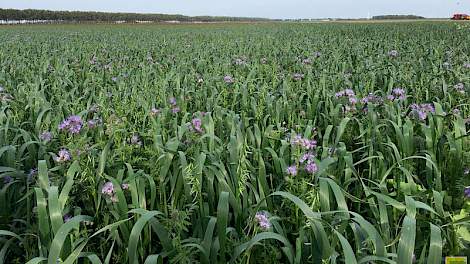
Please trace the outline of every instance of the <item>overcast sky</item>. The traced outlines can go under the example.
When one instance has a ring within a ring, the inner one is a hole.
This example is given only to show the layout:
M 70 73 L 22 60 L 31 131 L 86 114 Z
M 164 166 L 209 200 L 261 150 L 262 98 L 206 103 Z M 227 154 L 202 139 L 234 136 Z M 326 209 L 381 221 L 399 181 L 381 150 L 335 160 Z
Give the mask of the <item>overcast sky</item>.
M 330 17 L 341 18 L 355 18 L 386 14 L 412 14 L 430 17 L 449 17 L 454 13 L 470 13 L 470 0 L 165 0 L 43 0 L 0 0 L 0 8 L 67 10 L 100 11 L 117 12 L 160 13 L 195 15 L 240 16 L 251 17 L 280 18 L 326 18 Z

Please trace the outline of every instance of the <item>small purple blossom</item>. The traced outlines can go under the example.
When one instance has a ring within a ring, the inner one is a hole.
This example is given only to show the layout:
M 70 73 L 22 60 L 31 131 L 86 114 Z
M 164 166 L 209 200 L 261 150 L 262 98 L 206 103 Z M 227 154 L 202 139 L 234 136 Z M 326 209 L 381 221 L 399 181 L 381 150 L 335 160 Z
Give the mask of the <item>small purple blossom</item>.
M 55 159 L 56 162 L 63 163 L 69 161 L 71 158 L 71 156 L 68 150 L 64 149 L 61 149 L 58 153 L 57 157 Z
M 317 58 L 321 56 L 323 54 L 319 51 L 315 51 L 313 54 L 313 57 Z
M 270 228 L 271 226 L 271 224 L 266 213 L 264 212 L 257 212 L 255 216 L 255 218 L 257 221 L 261 229 L 266 230 Z
M 72 218 L 72 216 L 68 214 L 66 214 L 63 216 L 63 220 L 65 224 L 66 223 L 69 222 Z
M 13 178 L 11 176 L 7 175 L 8 176 L 4 176 L 3 179 L 4 184 L 10 184 L 8 183 L 12 182 Z
M 411 110 L 411 114 L 418 117 L 418 119 L 423 120 L 425 120 L 427 117 L 429 113 L 435 113 L 435 110 L 433 105 L 428 103 L 424 104 L 413 104 L 410 106 Z
M 113 77 L 110 79 L 114 82 L 117 82 L 118 81 L 118 77 Z
M 454 85 L 454 88 L 458 93 L 465 94 L 465 88 L 463 83 L 456 83 L 458 84 Z
M 52 133 L 48 131 L 46 131 L 42 132 L 39 136 L 39 139 L 42 141 L 47 143 L 48 142 L 52 140 Z
M 465 198 L 469 198 L 470 200 L 470 185 L 469 187 L 465 187 L 464 192 L 464 194 Z
M 318 171 L 318 167 L 315 162 L 311 161 L 313 162 L 309 162 L 305 165 L 305 169 L 309 174 L 313 174 Z
M 191 123 L 192 125 L 192 129 L 198 133 L 203 133 L 203 129 L 201 128 L 202 122 L 200 118 L 194 118 Z
M 150 115 L 153 116 L 155 116 L 159 114 L 161 110 L 156 108 L 152 108 L 150 111 Z
M 310 65 L 312 62 L 310 58 L 306 58 L 302 60 L 302 64 L 306 65 Z
M 97 127 L 98 126 L 102 123 L 101 119 L 99 119 L 95 118 L 95 119 L 88 120 L 87 123 L 88 128 L 92 129 Z
M 109 181 L 105 183 L 102 188 L 101 193 L 105 195 L 111 196 L 114 195 L 115 189 L 114 191 L 114 187 L 112 182 Z
M 463 172 L 464 175 L 470 175 L 470 168 L 465 168 Z
M 176 106 L 177 102 L 175 97 L 171 97 L 169 100 L 169 102 L 172 106 Z
M 142 143 L 138 134 L 133 134 L 130 140 L 130 142 L 132 145 L 141 146 L 142 144 Z
M 264 57 L 260 59 L 260 63 L 263 64 L 267 64 L 268 61 L 266 57 L 265 59 Z
M 121 183 L 121 188 L 124 190 L 128 190 L 129 188 L 129 184 L 125 183 L 123 183 L 122 185 Z
M 298 81 L 302 80 L 304 78 L 304 74 L 298 73 L 294 73 L 292 76 L 293 80 Z
M 83 122 L 80 116 L 76 115 L 71 115 L 73 116 L 70 116 L 61 123 L 58 127 L 59 130 L 65 130 L 72 134 L 76 134 L 80 133 L 81 130 L 83 125 Z
M 383 103 L 383 99 L 382 98 L 371 93 L 369 93 L 365 98 L 364 96 L 361 100 L 361 103 L 366 104 L 368 103 L 379 104 Z
M 234 83 L 234 79 L 229 75 L 225 75 L 223 79 L 225 83 L 229 84 Z
M 175 114 L 179 112 L 180 112 L 180 108 L 178 107 L 173 107 L 171 111 L 172 111 L 173 114 Z
M 297 166 L 295 165 L 291 165 L 293 166 L 289 166 L 286 170 L 287 174 L 292 176 L 296 176 L 298 171 Z
M 392 50 L 388 52 L 388 56 L 393 57 L 393 58 L 398 57 L 399 53 L 397 50 Z
M 31 182 L 34 176 L 35 176 L 39 173 L 38 172 L 37 168 L 32 168 L 28 174 L 27 177 L 28 181 Z
M 307 161 L 308 162 L 312 162 L 314 160 L 315 156 L 315 155 L 310 152 L 304 154 L 300 157 L 299 162 L 302 163 L 303 163 Z
M 468 62 L 467 62 L 463 64 L 463 67 L 469 69 L 470 69 L 470 63 Z
M 460 115 L 461 111 L 458 109 L 456 108 L 452 110 L 452 113 L 455 115 Z

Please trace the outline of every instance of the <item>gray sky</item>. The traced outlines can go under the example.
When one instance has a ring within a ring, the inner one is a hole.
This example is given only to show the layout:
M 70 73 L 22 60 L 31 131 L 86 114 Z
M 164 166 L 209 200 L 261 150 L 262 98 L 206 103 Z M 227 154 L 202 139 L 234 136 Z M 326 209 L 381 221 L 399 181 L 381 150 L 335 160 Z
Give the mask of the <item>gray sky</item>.
M 160 13 L 195 15 L 244 16 L 249 17 L 282 18 L 325 18 L 329 17 L 346 18 L 354 18 L 371 16 L 385 14 L 414 14 L 429 17 L 449 17 L 454 13 L 470 13 L 470 0 L 165 0 L 42 0 L 0 0 L 0 8 L 67 10 L 100 11 L 117 12 Z

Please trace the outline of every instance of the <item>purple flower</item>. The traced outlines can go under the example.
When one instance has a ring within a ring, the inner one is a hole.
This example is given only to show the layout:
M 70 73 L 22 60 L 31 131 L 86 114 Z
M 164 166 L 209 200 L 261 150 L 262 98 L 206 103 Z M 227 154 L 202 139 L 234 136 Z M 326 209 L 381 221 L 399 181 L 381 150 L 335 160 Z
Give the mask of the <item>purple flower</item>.
M 467 62 L 463 64 L 463 67 L 469 69 L 470 69 L 470 63 L 468 62 Z
M 312 162 L 308 162 L 305 166 L 305 170 L 310 174 L 313 174 L 318 171 L 318 168 L 315 162 L 311 161 Z
M 396 50 L 392 50 L 388 52 L 388 56 L 393 57 L 397 57 L 399 54 L 400 53 Z
M 173 107 L 171 111 L 172 111 L 173 114 L 175 114 L 179 112 L 180 112 L 180 108 L 178 107 Z
M 121 183 L 121 188 L 124 190 L 128 190 L 129 188 L 129 184 L 125 183 L 123 183 L 122 185 Z
M 69 161 L 71 158 L 71 156 L 68 150 L 64 149 L 61 149 L 58 153 L 57 158 L 56 156 L 55 161 L 61 163 Z
M 344 96 L 344 94 L 345 96 L 344 91 L 339 91 L 341 92 L 336 92 L 335 95 L 336 98 L 339 98 Z
M 193 118 L 191 124 L 192 124 L 192 128 L 198 133 L 203 133 L 203 129 L 201 127 L 202 123 L 201 119 L 197 118 Z
M 66 223 L 72 219 L 72 216 L 68 214 L 66 214 L 63 216 L 63 220 L 65 224 Z
M 470 187 L 465 187 L 464 192 L 465 199 L 466 198 L 470 198 Z
M 105 183 L 102 188 L 101 193 L 105 195 L 111 196 L 114 195 L 114 187 L 112 182 L 109 181 Z
M 383 99 L 382 98 L 371 93 L 370 92 L 367 96 L 361 99 L 361 103 L 366 104 L 370 102 L 370 103 L 374 103 L 379 104 L 383 103 Z
M 233 63 L 236 65 L 241 66 L 246 65 L 247 63 L 244 59 L 240 58 L 236 58 L 238 59 L 235 59 Z
M 153 107 L 150 111 L 150 115 L 153 116 L 155 116 L 159 114 L 160 113 L 160 109 L 154 108 Z
M 357 103 L 357 98 L 355 97 L 349 97 L 348 99 L 349 103 L 353 105 Z
M 295 81 L 299 81 L 303 79 L 304 78 L 304 74 L 298 73 L 294 73 L 292 76 L 292 77 Z
M 28 181 L 32 181 L 33 177 L 37 175 L 38 171 L 37 168 L 32 168 L 28 174 L 27 177 Z
M 313 161 L 315 157 L 316 156 L 309 152 L 304 154 L 303 154 L 299 160 L 300 163 L 304 163 L 305 161 L 309 162 Z
M 465 94 L 465 88 L 463 83 L 459 83 L 455 85 L 454 84 L 454 89 L 458 92 L 462 94 Z
M 118 80 L 118 78 L 117 77 L 113 77 L 110 79 L 114 82 L 117 82 Z
M 295 176 L 296 176 L 298 171 L 297 170 L 297 166 L 295 165 L 291 165 L 293 166 L 289 166 L 286 171 L 288 175 Z
M 101 124 L 101 119 L 92 119 L 87 122 L 88 128 L 92 129 L 96 127 Z
M 225 77 L 223 78 L 225 83 L 229 84 L 234 83 L 234 79 L 229 75 L 225 75 L 227 76 L 223 76 Z
M 427 104 L 423 104 L 417 105 L 419 104 L 413 104 L 410 106 L 411 110 L 410 114 L 411 114 L 418 117 L 421 120 L 425 120 L 427 117 L 429 113 L 435 113 L 435 110 L 433 105 L 431 104 L 425 103 Z
M 319 51 L 315 51 L 313 54 L 313 57 L 317 58 L 321 56 L 323 54 Z
M 132 145 L 141 146 L 142 144 L 142 143 L 138 134 L 133 134 L 130 140 L 130 142 Z
M 80 132 L 83 125 L 83 122 L 80 116 L 75 115 L 71 115 L 73 116 L 70 116 L 61 123 L 58 127 L 59 130 L 66 130 L 70 133 L 73 134 L 77 134 Z
M 4 176 L 3 179 L 4 184 L 10 184 L 8 183 L 12 182 L 13 178 L 11 176 L 7 175 L 8 176 Z
M 461 111 L 458 109 L 456 108 L 452 110 L 452 113 L 455 115 L 460 115 Z
M 261 64 L 266 64 L 268 62 L 267 58 L 261 58 L 260 61 Z
M 469 175 L 470 173 L 470 168 L 465 168 L 463 172 L 464 175 Z
M 52 137 L 52 133 L 48 131 L 45 131 L 41 133 L 39 137 L 39 139 L 43 141 L 43 142 L 47 142 L 51 141 Z
M 312 62 L 310 58 L 306 58 L 302 60 L 302 64 L 306 65 L 310 65 Z
M 255 218 L 257 221 L 261 229 L 266 230 L 270 228 L 271 226 L 271 224 L 266 213 L 264 212 L 257 212 L 255 216 Z
M 169 102 L 172 106 L 176 106 L 177 102 L 175 97 L 171 97 L 169 100 Z

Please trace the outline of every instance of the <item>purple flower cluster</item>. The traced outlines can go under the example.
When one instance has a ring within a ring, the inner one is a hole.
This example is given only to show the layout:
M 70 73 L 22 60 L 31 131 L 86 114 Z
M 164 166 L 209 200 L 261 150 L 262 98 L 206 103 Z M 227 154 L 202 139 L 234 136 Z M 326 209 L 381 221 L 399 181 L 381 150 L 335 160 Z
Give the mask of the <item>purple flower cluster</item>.
M 466 187 L 464 190 L 464 194 L 465 198 L 469 198 L 470 200 L 470 187 Z
M 108 196 L 111 200 L 112 202 L 116 202 L 118 201 L 117 198 L 114 188 L 114 186 L 112 182 L 108 181 L 103 186 L 101 192 L 103 195 Z
M 61 123 L 58 127 L 59 130 L 64 130 L 72 134 L 76 134 L 80 133 L 81 130 L 83 125 L 83 122 L 80 116 L 76 115 L 71 115 L 73 116 L 70 116 Z
M 369 93 L 365 98 L 364 96 L 361 100 L 361 103 L 365 104 L 370 103 L 375 104 L 379 104 L 383 103 L 383 101 L 382 97 L 374 95 L 373 93 Z
M 467 62 L 463 64 L 463 67 L 469 69 L 470 69 L 470 63 L 468 62 Z
M 65 149 L 61 149 L 58 153 L 57 157 L 55 157 L 55 161 L 59 163 L 63 163 L 71 160 L 71 156 L 69 151 Z
M 344 106 L 344 110 L 345 112 L 349 112 L 355 110 L 355 105 L 358 101 L 358 99 L 356 97 L 355 92 L 351 89 L 346 89 L 335 93 L 335 96 L 337 99 L 344 98 L 342 97 L 347 98 L 348 103 L 349 104 Z
M 234 80 L 232 76 L 228 75 L 225 75 L 223 79 L 225 83 L 230 84 L 234 83 Z
M 399 53 L 397 50 L 392 50 L 388 52 L 388 56 L 393 58 L 398 57 Z
M 264 57 L 260 59 L 260 63 L 263 64 L 267 64 L 268 61 L 266 57 L 265 59 Z
M 304 149 L 309 150 L 313 149 L 317 147 L 317 141 L 313 139 L 310 139 L 304 138 L 300 135 L 296 135 L 296 136 L 292 138 L 291 143 L 294 146 L 299 146 Z
M 304 78 L 304 74 L 298 73 L 294 73 L 292 76 L 293 80 L 298 81 L 302 80 Z
M 296 165 L 291 165 L 293 166 L 289 166 L 286 170 L 286 172 L 288 175 L 295 176 L 296 176 L 298 172 L 298 169 Z
M 201 126 L 202 126 L 202 120 L 199 118 L 193 118 L 191 122 L 191 129 L 198 133 L 203 133 L 204 131 Z
M 261 229 L 266 230 L 270 228 L 271 226 L 271 224 L 266 213 L 264 212 L 257 212 L 255 216 L 255 218 L 259 225 Z
M 424 104 L 413 104 L 410 106 L 411 110 L 411 114 L 420 119 L 421 120 L 425 120 L 427 117 L 429 113 L 435 113 L 435 109 L 433 105 L 428 103 Z
M 42 132 L 39 136 L 39 139 L 42 141 L 46 143 L 52 140 L 52 133 L 48 131 L 46 131 Z
M 465 87 L 463 83 L 457 83 L 455 86 L 454 84 L 454 88 L 458 93 L 465 94 Z
M 391 101 L 399 100 L 400 101 L 404 101 L 406 98 L 406 91 L 402 88 L 394 88 L 391 93 L 391 94 L 387 96 L 387 99 Z
M 317 58 L 321 56 L 323 54 L 319 51 L 315 51 L 313 54 L 313 57 Z

